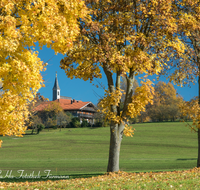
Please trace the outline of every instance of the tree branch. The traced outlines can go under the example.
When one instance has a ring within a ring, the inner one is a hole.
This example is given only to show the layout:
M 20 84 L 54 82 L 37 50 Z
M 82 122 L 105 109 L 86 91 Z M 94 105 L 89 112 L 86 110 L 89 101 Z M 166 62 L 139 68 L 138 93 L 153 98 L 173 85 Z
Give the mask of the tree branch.
M 135 79 L 135 72 L 131 69 L 130 68 L 130 73 L 128 77 L 126 78 L 127 80 L 127 86 L 125 99 L 122 115 L 122 117 L 126 115 L 127 107 L 128 109 L 128 104 L 132 101 L 133 87 L 133 83 Z

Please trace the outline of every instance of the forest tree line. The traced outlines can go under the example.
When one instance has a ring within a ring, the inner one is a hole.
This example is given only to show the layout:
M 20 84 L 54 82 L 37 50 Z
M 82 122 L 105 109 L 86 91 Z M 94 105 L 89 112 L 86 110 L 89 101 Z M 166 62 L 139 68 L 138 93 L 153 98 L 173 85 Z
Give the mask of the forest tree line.
M 182 121 L 182 120 L 186 121 L 191 118 L 189 117 L 188 117 L 183 113 L 182 108 L 183 105 L 188 102 L 183 99 L 183 97 L 179 94 L 177 92 L 172 83 L 168 82 L 169 83 L 162 82 L 164 81 L 160 81 L 154 86 L 155 90 L 153 100 L 153 104 L 147 104 L 144 111 L 139 114 L 134 118 L 128 118 L 128 123 L 131 124 L 141 122 L 157 122 L 178 121 Z M 96 115 L 96 119 L 102 122 L 103 124 L 104 120 L 104 116 L 102 114 L 98 113 Z M 139 85 L 138 82 L 135 80 L 133 87 L 133 95 L 135 90 Z M 125 90 L 126 88 L 126 84 L 125 80 L 122 80 L 122 86 L 121 88 Z M 123 106 L 124 97 L 122 95 L 121 106 L 122 108 Z M 190 102 L 194 99 L 192 99 L 189 102 Z

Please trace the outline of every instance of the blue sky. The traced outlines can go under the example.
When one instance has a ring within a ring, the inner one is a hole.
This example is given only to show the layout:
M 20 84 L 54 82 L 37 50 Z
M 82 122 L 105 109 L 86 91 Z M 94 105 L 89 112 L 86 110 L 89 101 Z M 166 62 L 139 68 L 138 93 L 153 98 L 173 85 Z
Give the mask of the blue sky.
M 98 82 L 103 83 L 107 88 L 107 82 L 105 76 L 101 79 L 94 80 L 93 84 L 88 81 L 84 81 L 80 79 L 72 79 L 72 80 L 68 78 L 67 77 L 64 71 L 59 66 L 60 61 L 64 56 L 60 54 L 56 55 L 55 55 L 54 51 L 45 47 L 41 50 L 38 50 L 40 59 L 45 62 L 48 62 L 48 65 L 46 71 L 41 73 L 45 82 L 45 87 L 42 87 L 39 91 L 44 97 L 50 99 L 48 100 L 52 100 L 52 89 L 54 84 L 56 71 L 57 71 L 59 85 L 61 89 L 60 94 L 61 92 L 61 96 L 67 96 L 77 100 L 87 101 L 91 101 L 96 105 L 100 97 L 104 95 L 104 90 L 101 88 L 97 88 Z M 196 83 L 195 85 L 191 84 L 191 87 L 181 87 L 173 86 L 177 89 L 177 93 L 181 95 L 184 99 L 184 100 L 188 101 L 193 97 L 198 95 L 198 86 Z M 163 77 L 160 79 L 165 82 L 167 82 L 167 80 Z M 157 81 L 153 82 L 157 84 Z

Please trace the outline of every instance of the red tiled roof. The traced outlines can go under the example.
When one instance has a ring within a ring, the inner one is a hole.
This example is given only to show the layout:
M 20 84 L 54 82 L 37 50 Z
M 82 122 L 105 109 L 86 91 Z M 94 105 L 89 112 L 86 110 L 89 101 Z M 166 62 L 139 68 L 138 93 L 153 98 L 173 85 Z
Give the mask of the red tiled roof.
M 54 100 L 60 103 L 61 107 L 65 110 L 75 110 L 80 109 L 85 106 L 89 103 L 91 102 L 87 102 L 77 101 L 75 99 L 73 103 L 71 103 L 71 100 L 65 99 L 56 99 L 58 100 Z
M 58 99 L 53 101 L 44 102 L 40 104 L 34 108 L 34 111 L 42 111 L 52 102 L 59 102 L 61 107 L 64 109 L 62 110 L 78 110 L 84 107 L 88 104 L 92 102 L 85 102 L 73 100 L 75 101 L 71 103 L 71 100 L 67 99 Z

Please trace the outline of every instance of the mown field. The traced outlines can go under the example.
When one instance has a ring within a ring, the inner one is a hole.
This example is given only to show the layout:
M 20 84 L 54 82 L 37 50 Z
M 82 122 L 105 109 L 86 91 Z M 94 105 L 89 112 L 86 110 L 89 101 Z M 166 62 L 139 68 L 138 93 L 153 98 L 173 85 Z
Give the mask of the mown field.
M 22 138 L 12 137 L 1 137 L 3 144 L 0 150 L 0 178 L 10 177 L 31 176 L 47 176 L 48 172 L 52 175 L 64 175 L 70 178 L 104 174 L 106 170 L 108 160 L 109 142 L 109 128 L 97 128 L 95 129 L 83 128 L 77 129 L 62 129 L 62 131 L 56 130 L 44 130 L 38 135 L 26 135 Z M 169 171 L 194 168 L 196 166 L 197 150 L 197 136 L 195 133 L 191 133 L 184 123 L 174 122 L 169 122 L 167 123 L 155 123 L 137 124 L 133 125 L 135 129 L 135 135 L 132 137 L 124 137 L 122 143 L 120 157 L 120 170 L 127 172 Z M 0 179 L 2 181 L 6 179 Z

